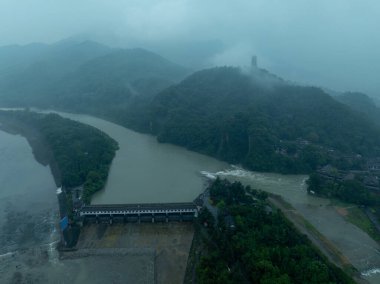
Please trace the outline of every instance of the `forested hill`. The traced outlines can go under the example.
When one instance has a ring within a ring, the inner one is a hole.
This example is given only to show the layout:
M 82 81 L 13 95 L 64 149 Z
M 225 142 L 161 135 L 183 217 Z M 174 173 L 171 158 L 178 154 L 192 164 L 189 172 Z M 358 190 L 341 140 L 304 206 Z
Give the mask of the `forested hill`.
M 96 58 L 87 62 L 81 66 L 74 72 L 61 79 L 57 84 L 57 88 L 53 92 L 55 99 L 55 104 L 59 106 L 75 107 L 86 110 L 90 108 L 95 111 L 106 106 L 111 107 L 117 107 L 126 106 L 134 97 L 151 97 L 169 86 L 181 80 L 187 75 L 189 71 L 183 67 L 175 64 L 158 55 L 142 49 L 117 49 L 111 53 L 101 57 Z
M 194 73 L 179 84 L 168 88 L 156 96 L 149 105 L 129 111 L 126 119 L 133 126 L 141 130 L 151 132 L 158 136 L 159 141 L 172 143 L 234 163 L 239 163 L 254 170 L 294 173 L 309 172 L 322 165 L 333 162 L 339 166 L 352 167 L 357 162 L 349 157 L 379 155 L 380 149 L 380 132 L 378 128 L 359 114 L 335 100 L 318 88 L 291 85 L 263 70 L 255 70 L 250 74 L 243 74 L 239 69 L 230 67 L 219 67 Z
M 376 104 L 374 100 L 369 97 L 365 94 L 356 92 L 347 92 L 335 97 L 338 101 L 361 113 L 376 124 L 380 125 L 380 109 Z
M 79 42 L 64 41 L 51 45 L 36 44 L 25 46 L 10 46 L 0 48 L 0 104 L 10 106 L 27 106 L 50 107 L 96 113 L 105 109 L 109 110 L 115 107 L 120 108 L 124 107 L 134 98 L 138 96 L 151 96 L 181 80 L 189 73 L 187 69 L 171 62 L 154 53 L 141 49 L 115 49 L 91 41 Z
M 380 156 L 380 133 L 373 117 L 356 108 L 360 105 L 352 102 L 352 96 L 341 97 L 340 103 L 318 88 L 298 86 L 287 82 L 264 70 L 255 68 L 244 72 L 237 68 L 221 67 L 199 71 L 185 78 L 190 71 L 158 55 L 142 49 L 115 49 L 93 42 L 78 42 L 65 41 L 51 45 L 35 44 L 23 47 L 13 46 L 0 48 L 0 106 L 31 106 L 60 109 L 93 114 L 139 130 L 156 134 L 160 141 L 172 143 L 234 163 L 239 163 L 252 170 L 271 171 L 290 173 L 308 173 L 320 166 L 330 164 L 341 169 L 360 169 L 365 161 L 356 157 Z
M 0 88 L 1 100 L 7 102 L 17 104 L 23 103 L 26 104 L 35 102 L 44 98 L 49 98 L 50 92 L 55 86 L 56 82 L 62 78 L 67 74 L 75 70 L 87 61 L 97 57 L 102 56 L 112 51 L 112 49 L 100 44 L 94 42 L 87 41 L 83 42 L 62 42 L 50 45 L 42 44 L 32 44 L 24 46 L 8 46 L 0 48 Z

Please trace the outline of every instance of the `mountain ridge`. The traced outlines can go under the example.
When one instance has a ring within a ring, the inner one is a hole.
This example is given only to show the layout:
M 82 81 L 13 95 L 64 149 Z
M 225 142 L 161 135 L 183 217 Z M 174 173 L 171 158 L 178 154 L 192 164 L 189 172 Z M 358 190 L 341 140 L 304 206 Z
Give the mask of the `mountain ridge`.
M 159 141 L 175 144 L 234 163 L 239 163 L 253 170 L 268 171 L 278 171 L 286 173 L 308 173 L 320 166 L 341 158 L 345 155 L 350 155 L 349 161 L 336 161 L 336 163 L 357 163 L 355 155 L 366 156 L 379 155 L 380 131 L 373 123 L 348 107 L 338 102 L 319 88 L 297 86 L 281 80 L 271 85 L 257 84 L 257 74 L 245 75 L 238 68 L 226 67 L 217 67 L 194 73 L 178 84 L 170 87 L 157 95 L 145 108 L 142 122 L 135 123 L 137 114 L 132 114 L 131 125 L 156 135 Z M 331 157 L 328 151 L 333 151 L 335 156 L 339 152 L 339 158 Z M 299 140 L 304 141 L 307 145 L 303 148 Z M 264 71 L 257 71 L 262 75 Z

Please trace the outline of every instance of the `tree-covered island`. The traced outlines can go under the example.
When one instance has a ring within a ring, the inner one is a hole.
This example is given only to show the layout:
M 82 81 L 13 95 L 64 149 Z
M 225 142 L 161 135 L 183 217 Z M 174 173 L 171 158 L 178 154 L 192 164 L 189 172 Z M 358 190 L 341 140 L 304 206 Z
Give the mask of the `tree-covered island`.
M 69 192 L 71 188 L 83 186 L 82 198 L 84 203 L 89 203 L 93 194 L 104 187 L 107 179 L 110 166 L 118 146 L 117 142 L 96 128 L 65 118 L 53 113 L 45 114 L 28 111 L 0 111 L 0 119 L 6 123 L 16 125 L 21 130 L 26 127 L 33 129 L 38 132 L 51 152 L 55 163 L 58 167 L 59 177 L 56 182 Z

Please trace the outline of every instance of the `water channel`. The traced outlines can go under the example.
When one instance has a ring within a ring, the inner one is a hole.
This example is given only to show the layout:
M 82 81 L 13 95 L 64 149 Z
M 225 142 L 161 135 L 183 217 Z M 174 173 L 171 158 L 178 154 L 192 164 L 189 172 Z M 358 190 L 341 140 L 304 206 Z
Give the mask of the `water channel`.
M 120 145 L 120 149 L 112 165 L 106 189 L 95 196 L 94 203 L 110 203 L 123 201 L 150 202 L 172 202 L 187 201 L 199 194 L 202 187 L 202 180 L 199 175 L 200 171 L 239 181 L 247 185 L 280 195 L 296 209 L 313 225 L 324 235 L 333 242 L 336 246 L 367 279 L 376 283 L 380 283 L 380 246 L 360 229 L 345 220 L 331 204 L 329 200 L 312 196 L 307 194 L 305 182 L 308 176 L 296 175 L 282 175 L 278 174 L 249 172 L 235 167 L 231 167 L 219 161 L 187 151 L 182 148 L 167 144 L 158 144 L 155 138 L 148 135 L 140 134 L 111 123 L 90 116 L 67 114 L 61 114 L 67 117 L 89 124 L 100 129 L 118 141 Z M 138 191 L 127 189 L 123 184 L 128 184 L 129 188 L 138 188 Z
M 116 140 L 120 147 L 112 164 L 106 188 L 93 197 L 94 204 L 127 203 L 173 202 L 191 201 L 202 191 L 204 180 L 201 172 L 236 180 L 267 191 L 279 194 L 294 207 L 324 235 L 329 238 L 362 274 L 370 283 L 380 283 L 379 273 L 380 263 L 379 245 L 358 228 L 344 220 L 327 200 L 308 195 L 305 189 L 306 176 L 285 176 L 277 174 L 258 173 L 246 171 L 205 156 L 191 152 L 176 146 L 157 143 L 155 137 L 137 133 L 101 119 L 85 115 L 61 113 L 61 115 L 93 126 L 103 131 Z M 36 243 L 43 244 L 54 240 L 56 233 L 51 221 L 56 212 L 55 184 L 48 168 L 35 162 L 31 149 L 24 138 L 6 133 L 0 131 L 0 181 L 2 187 L 0 193 L 1 223 L 2 227 L 1 236 L 2 243 L 0 248 L 4 256 L 0 256 L 0 262 L 12 249 L 17 248 L 17 242 L 24 245 Z M 21 237 L 19 241 L 7 241 L 6 225 L 18 221 L 17 216 L 30 216 L 29 220 L 35 220 L 36 226 L 49 225 L 38 231 L 45 232 L 45 237 L 34 236 L 28 239 Z M 8 208 L 20 208 L 20 211 L 9 211 Z

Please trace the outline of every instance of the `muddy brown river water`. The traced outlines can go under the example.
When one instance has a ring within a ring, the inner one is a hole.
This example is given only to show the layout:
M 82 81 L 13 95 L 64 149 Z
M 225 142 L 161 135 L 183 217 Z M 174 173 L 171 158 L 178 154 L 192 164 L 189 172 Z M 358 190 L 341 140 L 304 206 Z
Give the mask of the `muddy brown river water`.
M 308 195 L 305 189 L 306 176 L 286 176 L 275 174 L 249 172 L 208 157 L 171 145 L 157 143 L 154 137 L 137 133 L 101 119 L 85 115 L 60 113 L 64 116 L 93 126 L 103 131 L 116 140 L 120 147 L 112 164 L 106 188 L 93 197 L 93 203 L 99 204 L 116 203 L 130 203 L 171 202 L 192 201 L 203 189 L 205 175 L 216 175 L 239 181 L 267 191 L 279 194 L 296 209 L 323 234 L 333 242 L 337 247 L 363 275 L 370 283 L 380 283 L 380 258 L 379 245 L 366 234 L 355 226 L 345 221 L 330 204 L 328 200 Z M 0 278 L 34 277 L 44 280 L 59 279 L 63 274 L 79 272 L 77 267 L 81 267 L 79 278 L 83 282 L 77 282 L 75 277 L 68 282 L 56 283 L 84 283 L 87 268 L 89 274 L 96 266 L 96 258 L 86 264 L 83 260 L 67 261 L 59 261 L 49 245 L 59 238 L 55 226 L 57 219 L 57 210 L 56 189 L 49 168 L 38 164 L 34 159 L 31 148 L 23 137 L 6 133 L 0 131 L 0 224 L 1 228 L 0 245 Z M 38 259 L 45 259 L 38 269 L 25 263 L 25 258 L 32 259 L 37 253 Z M 19 250 L 27 247 L 42 248 L 40 253 Z M 147 271 L 140 258 L 141 266 L 131 271 Z M 18 238 L 10 237 L 13 232 Z

